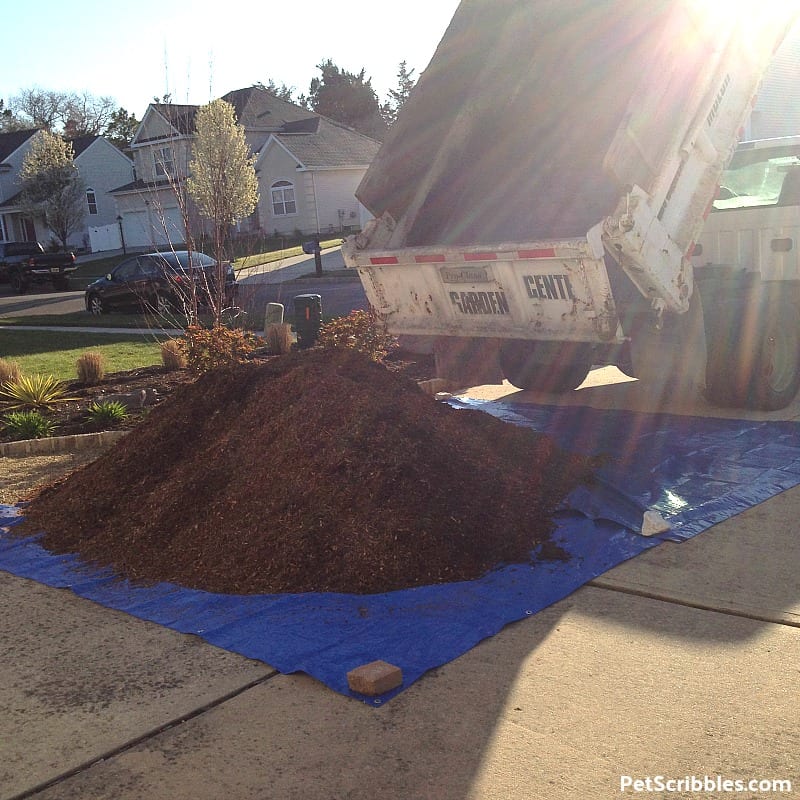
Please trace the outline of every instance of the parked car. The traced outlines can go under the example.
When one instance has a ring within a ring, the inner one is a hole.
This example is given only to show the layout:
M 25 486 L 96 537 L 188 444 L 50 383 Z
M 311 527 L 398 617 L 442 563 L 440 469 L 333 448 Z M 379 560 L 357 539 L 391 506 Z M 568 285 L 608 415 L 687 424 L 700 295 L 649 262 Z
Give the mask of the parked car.
M 196 296 L 200 305 L 208 305 L 211 299 L 217 297 L 216 289 L 218 272 L 217 261 L 204 253 L 193 251 L 176 251 L 165 253 L 157 252 L 133 256 L 123 261 L 110 273 L 88 285 L 85 294 L 86 311 L 97 315 L 116 310 L 147 310 L 161 312 L 191 308 L 193 296 Z M 235 274 L 230 263 L 222 261 L 221 265 L 224 282 L 224 302 L 228 306 L 235 303 L 237 288 Z

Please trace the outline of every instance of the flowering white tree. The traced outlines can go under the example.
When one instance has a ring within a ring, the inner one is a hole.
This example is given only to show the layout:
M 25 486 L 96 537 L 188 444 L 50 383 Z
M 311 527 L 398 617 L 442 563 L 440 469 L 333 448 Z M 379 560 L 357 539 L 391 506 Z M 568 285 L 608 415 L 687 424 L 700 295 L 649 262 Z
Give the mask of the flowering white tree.
M 22 186 L 22 204 L 28 214 L 42 218 L 48 228 L 65 248 L 70 235 L 82 227 L 86 212 L 85 188 L 74 162 L 72 145 L 58 136 L 42 130 L 33 140 L 20 169 L 19 175 Z
M 218 263 L 217 287 L 224 287 L 223 263 L 225 259 L 225 246 L 231 227 L 254 212 L 259 198 L 255 164 L 256 157 L 248 145 L 243 127 L 237 123 L 233 106 L 225 101 L 217 99 L 200 108 L 196 116 L 196 134 L 193 144 L 186 188 L 200 215 L 211 221 L 214 240 L 214 256 Z M 212 301 L 215 324 L 219 324 L 224 302 L 224 293 L 218 291 Z

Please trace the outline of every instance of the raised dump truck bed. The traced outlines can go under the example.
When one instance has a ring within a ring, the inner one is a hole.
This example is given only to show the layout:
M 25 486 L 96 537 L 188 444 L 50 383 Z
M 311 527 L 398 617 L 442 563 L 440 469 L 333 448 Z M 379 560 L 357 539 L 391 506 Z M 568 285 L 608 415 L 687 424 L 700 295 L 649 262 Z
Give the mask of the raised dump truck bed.
M 748 20 L 713 0 L 463 0 L 434 55 L 358 189 L 357 196 L 376 218 L 344 247 L 346 263 L 359 269 L 368 297 L 393 333 L 432 336 L 443 367 L 453 376 L 470 374 L 468 361 L 494 364 L 517 385 L 537 385 L 573 352 L 580 355 L 581 366 L 549 386 L 564 389 L 599 359 L 623 360 L 629 370 L 643 376 L 659 345 L 638 329 L 674 327 L 666 318 L 691 312 L 692 325 L 702 327 L 690 257 L 716 192 L 720 175 L 733 154 L 764 70 L 794 15 L 785 5 L 764 6 Z M 586 345 L 564 349 L 564 342 Z

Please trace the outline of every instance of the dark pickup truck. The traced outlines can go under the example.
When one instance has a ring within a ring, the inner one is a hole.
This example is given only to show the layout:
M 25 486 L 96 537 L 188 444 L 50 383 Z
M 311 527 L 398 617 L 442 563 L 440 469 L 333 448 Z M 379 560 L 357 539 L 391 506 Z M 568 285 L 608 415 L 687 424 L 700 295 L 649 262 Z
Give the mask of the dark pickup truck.
M 57 289 L 66 291 L 69 287 L 69 275 L 77 269 L 74 254 L 70 252 L 46 253 L 39 242 L 0 242 L 0 280 L 8 280 L 13 290 L 20 294 L 24 294 L 32 283 L 51 283 Z

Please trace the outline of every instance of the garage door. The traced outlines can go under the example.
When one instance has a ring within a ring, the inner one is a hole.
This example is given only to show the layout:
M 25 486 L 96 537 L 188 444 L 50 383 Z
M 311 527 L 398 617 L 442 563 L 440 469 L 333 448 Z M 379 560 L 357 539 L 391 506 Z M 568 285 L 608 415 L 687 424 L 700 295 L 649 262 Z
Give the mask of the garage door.
M 165 208 L 156 210 L 151 208 L 143 211 L 126 212 L 123 217 L 123 229 L 125 233 L 125 244 L 129 247 L 152 247 L 168 245 L 182 245 L 185 241 L 185 230 L 183 225 L 182 216 L 178 208 Z

